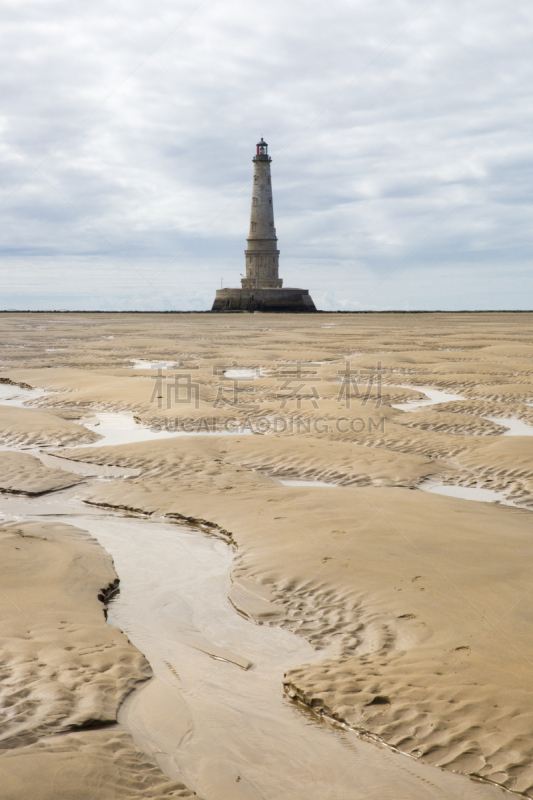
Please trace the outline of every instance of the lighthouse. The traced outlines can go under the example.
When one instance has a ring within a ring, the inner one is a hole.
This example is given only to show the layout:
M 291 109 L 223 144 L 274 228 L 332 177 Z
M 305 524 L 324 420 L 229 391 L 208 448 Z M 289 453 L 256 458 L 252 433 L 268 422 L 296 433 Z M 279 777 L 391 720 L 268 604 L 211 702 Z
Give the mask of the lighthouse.
M 245 252 L 245 266 L 246 276 L 241 279 L 241 289 L 223 288 L 217 291 L 212 311 L 255 311 L 288 312 L 317 311 L 307 289 L 283 288 L 283 282 L 279 276 L 279 257 L 278 242 L 274 220 L 273 197 L 271 175 L 271 163 L 272 159 L 268 153 L 268 145 L 262 138 L 256 146 L 256 152 L 252 160 L 254 165 L 249 235 Z
M 278 277 L 279 265 L 279 251 L 277 247 L 277 239 L 274 218 L 272 188 L 270 165 L 272 160 L 268 153 L 268 146 L 262 138 L 256 146 L 257 152 L 253 159 L 254 168 L 249 235 L 247 241 L 248 246 L 245 251 L 246 265 L 246 277 L 241 282 L 243 289 L 269 288 L 281 288 L 283 281 Z

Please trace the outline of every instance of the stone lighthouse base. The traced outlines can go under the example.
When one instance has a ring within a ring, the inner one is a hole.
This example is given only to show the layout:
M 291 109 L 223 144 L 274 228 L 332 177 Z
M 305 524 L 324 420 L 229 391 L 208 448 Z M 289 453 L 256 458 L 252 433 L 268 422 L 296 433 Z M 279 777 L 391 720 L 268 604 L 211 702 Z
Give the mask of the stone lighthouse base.
M 300 313 L 298 312 L 315 312 L 316 308 L 308 290 L 292 288 L 249 289 L 224 288 L 216 291 L 216 297 L 212 307 L 212 311 L 221 312 L 248 311 Z

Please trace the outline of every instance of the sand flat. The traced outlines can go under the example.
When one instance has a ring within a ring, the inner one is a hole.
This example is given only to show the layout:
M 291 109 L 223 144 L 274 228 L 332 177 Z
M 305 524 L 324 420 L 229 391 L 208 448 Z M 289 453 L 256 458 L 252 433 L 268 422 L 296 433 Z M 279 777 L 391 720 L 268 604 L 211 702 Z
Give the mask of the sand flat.
M 110 559 L 93 540 L 71 526 L 43 522 L 8 523 L 1 527 L 3 632 L 4 663 L 7 673 L 3 686 L 4 712 L 1 741 L 8 748 L 37 741 L 41 733 L 84 727 L 91 721 L 114 722 L 118 704 L 137 682 L 150 676 L 150 669 L 142 655 L 129 646 L 126 637 L 117 630 L 105 625 L 104 610 L 98 596 L 117 579 Z
M 50 412 L 28 408 L 5 406 L 0 405 L 0 442 L 4 445 L 23 447 L 34 446 L 73 446 L 77 444 L 92 443 L 99 439 L 98 435 L 69 420 L 63 419 Z
M 533 351 L 531 314 L 381 314 L 304 317 L 277 315 L 39 315 L 39 330 L 34 329 L 36 315 L 0 315 L 3 341 L 18 345 L 1 351 L 4 379 L 46 390 L 33 409 L 25 409 L 22 433 L 15 432 L 9 419 L 0 417 L 5 442 L 62 445 L 61 454 L 79 462 L 137 471 L 131 476 L 75 490 L 93 506 L 134 511 L 220 533 L 238 546 L 230 597 L 247 618 L 295 632 L 325 656 L 287 669 L 281 690 L 319 715 L 331 716 L 423 761 L 533 796 L 533 704 L 530 581 L 533 437 L 504 435 L 506 418 L 532 422 Z M 107 446 L 83 438 L 83 416 L 101 410 L 117 411 L 165 426 L 187 418 L 192 427 L 206 417 L 219 430 L 232 418 L 239 424 L 277 419 L 278 426 L 245 436 L 188 436 Z M 425 493 L 416 488 L 429 479 L 498 491 L 518 504 L 516 508 Z M 200 392 L 198 405 L 167 389 L 177 375 L 189 376 Z M 462 398 L 404 411 L 393 405 L 424 403 L 424 386 Z M 162 375 L 161 396 L 154 395 L 155 372 L 131 369 L 134 362 L 179 364 Z M 358 391 L 348 405 L 341 381 L 349 360 Z M 258 379 L 232 381 L 223 371 L 261 367 Z M 36 707 L 43 718 L 56 719 L 54 703 L 38 693 Z M 38 728 L 38 738 L 19 748 L 45 747 L 48 728 Z M 316 481 L 314 486 L 285 486 L 279 480 Z M 112 707 L 103 695 L 94 695 L 101 710 Z M 300 417 L 310 423 L 300 431 L 293 425 Z M 74 765 L 74 742 L 66 747 Z M 289 393 L 303 383 L 299 397 Z
M 201 474 L 199 461 L 194 474 L 203 491 L 193 491 L 192 471 L 184 470 L 185 492 L 179 493 L 179 475 L 97 487 L 86 498 L 95 503 L 166 514 L 171 518 L 212 524 L 232 533 L 241 554 L 234 581 L 255 579 L 287 613 L 283 623 L 319 647 L 337 641 L 343 657 L 288 673 L 286 687 L 292 695 L 358 728 L 371 731 L 393 745 L 433 763 L 492 778 L 496 772 L 523 791 L 530 788 L 533 747 L 527 733 L 533 723 L 533 693 L 525 677 L 533 657 L 532 622 L 527 601 L 530 584 L 529 551 L 532 546 L 530 512 L 397 489 L 358 489 L 266 488 L 233 471 L 230 487 L 217 481 L 208 463 Z M 522 558 L 522 567 L 516 567 L 516 553 Z M 498 735 L 490 721 L 497 718 Z
M 26 453 L 0 451 L 0 491 L 21 494 L 36 495 L 67 488 L 78 483 L 80 479 L 74 475 L 63 470 L 46 467 L 38 458 Z
M 133 688 L 150 677 L 151 669 L 143 656 L 118 629 L 105 624 L 102 592 L 118 581 L 109 556 L 86 533 L 71 526 L 45 522 L 0 525 L 1 617 L 1 698 L 0 771 L 3 795 L 11 800 L 71 798 L 74 786 L 77 798 L 93 798 L 96 787 L 102 798 L 161 797 L 193 797 L 193 793 L 182 785 L 168 780 L 131 742 L 131 737 L 116 724 L 117 707 Z

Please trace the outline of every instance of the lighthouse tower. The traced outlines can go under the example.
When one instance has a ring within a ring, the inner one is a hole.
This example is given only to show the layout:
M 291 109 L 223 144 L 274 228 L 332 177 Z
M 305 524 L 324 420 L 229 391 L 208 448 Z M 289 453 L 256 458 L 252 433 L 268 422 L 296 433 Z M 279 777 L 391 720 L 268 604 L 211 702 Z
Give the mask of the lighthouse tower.
M 262 139 L 256 146 L 257 152 L 253 159 L 254 167 L 250 229 L 247 241 L 249 249 L 245 250 L 246 264 L 246 277 L 241 282 L 243 289 L 269 288 L 281 288 L 283 283 L 278 277 L 279 263 L 279 251 L 277 247 L 277 238 L 274 223 L 272 188 L 270 168 L 271 158 L 268 154 L 268 144 Z
M 250 226 L 245 253 L 245 262 L 246 276 L 241 281 L 242 289 L 224 288 L 217 290 L 212 311 L 245 311 L 300 312 L 317 311 L 307 289 L 283 288 L 283 282 L 279 277 L 279 257 L 278 242 L 274 222 L 273 199 L 270 165 L 272 160 L 268 153 L 268 144 L 262 138 L 256 146 L 256 153 L 253 159 L 254 167 Z

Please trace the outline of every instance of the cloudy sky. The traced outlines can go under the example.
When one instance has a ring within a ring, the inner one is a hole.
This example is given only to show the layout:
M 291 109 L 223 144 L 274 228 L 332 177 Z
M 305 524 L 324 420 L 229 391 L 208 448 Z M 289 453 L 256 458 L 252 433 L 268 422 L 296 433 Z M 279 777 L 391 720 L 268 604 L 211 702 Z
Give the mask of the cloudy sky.
M 3 0 L 0 57 L 1 268 L 0 309 L 209 309 L 217 286 L 238 286 L 244 263 L 255 142 L 263 135 L 270 145 L 281 276 L 286 286 L 308 287 L 322 309 L 521 309 L 533 307 L 533 101 L 533 7 L 530 0 L 314 0 L 155 0 Z

